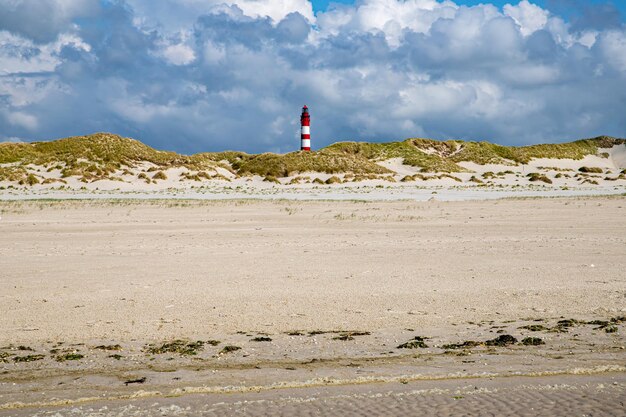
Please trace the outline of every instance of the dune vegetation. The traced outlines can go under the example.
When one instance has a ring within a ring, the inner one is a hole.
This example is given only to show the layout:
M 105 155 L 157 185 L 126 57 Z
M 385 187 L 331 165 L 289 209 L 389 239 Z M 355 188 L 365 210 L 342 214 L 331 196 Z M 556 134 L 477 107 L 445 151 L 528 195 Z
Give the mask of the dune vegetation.
M 504 146 L 486 142 L 467 142 L 458 140 L 442 141 L 414 138 L 396 142 L 378 143 L 356 142 L 339 142 L 314 152 L 305 152 L 249 154 L 235 151 L 200 153 L 188 156 L 173 152 L 157 150 L 136 140 L 107 133 L 97 133 L 92 135 L 66 138 L 48 142 L 18 143 L 0 143 L 0 181 L 13 181 L 31 185 L 40 182 L 32 168 L 60 171 L 61 178 L 75 176 L 86 182 L 107 179 L 119 180 L 121 175 L 131 175 L 128 169 L 143 165 L 150 165 L 152 171 L 159 171 L 151 177 L 160 180 L 167 178 L 162 171 L 177 167 L 187 168 L 188 172 L 182 173 L 183 177 L 196 176 L 199 171 L 206 178 L 224 178 L 216 171 L 221 168 L 237 176 L 257 175 L 267 178 L 282 178 L 309 172 L 363 176 L 389 175 L 393 172 L 377 163 L 394 158 L 401 158 L 404 164 L 415 167 L 425 173 L 441 173 L 468 172 L 458 163 L 466 161 L 481 164 L 495 163 L 509 165 L 527 164 L 533 158 L 583 159 L 586 155 L 597 155 L 600 149 L 625 144 L 626 140 L 604 136 L 567 143 L 535 145 L 519 147 Z

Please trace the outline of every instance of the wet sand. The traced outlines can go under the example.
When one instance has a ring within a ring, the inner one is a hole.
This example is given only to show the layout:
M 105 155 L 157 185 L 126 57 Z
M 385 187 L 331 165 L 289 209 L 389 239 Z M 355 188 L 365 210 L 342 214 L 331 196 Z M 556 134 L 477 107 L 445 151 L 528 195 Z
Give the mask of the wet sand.
M 411 383 L 395 383 L 340 387 L 321 387 L 284 391 L 279 394 L 266 392 L 241 395 L 218 394 L 210 395 L 191 395 L 179 398 L 165 398 L 116 402 L 95 402 L 87 404 L 44 411 L 36 410 L 15 410 L 13 416 L 97 415 L 101 417 L 169 415 L 174 416 L 215 416 L 232 415 L 255 416 L 293 416 L 297 415 L 316 416 L 332 415 L 351 416 L 402 416 L 413 415 L 446 416 L 460 415 L 471 416 L 623 416 L 626 412 L 626 401 L 623 394 L 626 390 L 626 376 L 622 374 L 610 374 L 601 377 L 593 376 L 544 377 L 540 378 L 474 379 Z
M 108 398 L 110 412 L 145 397 L 143 415 L 159 414 L 160 405 L 181 407 L 190 415 L 236 409 L 248 414 L 320 414 L 332 407 L 341 413 L 354 402 L 341 395 L 362 395 L 352 413 L 358 415 L 370 407 L 372 414 L 409 414 L 424 406 L 454 415 L 461 401 L 446 394 L 412 395 L 404 388 L 465 386 L 458 378 L 479 377 L 479 381 L 509 381 L 527 374 L 538 387 L 548 378 L 587 378 L 573 390 L 536 391 L 516 382 L 504 398 L 501 391 L 463 398 L 467 406 L 501 415 L 507 403 L 510 409 L 539 398 L 542 404 L 578 403 L 611 414 L 619 403 L 612 387 L 589 399 L 597 384 L 624 383 L 626 332 L 626 197 L 565 198 L 451 202 L 265 201 L 45 201 L 0 203 L 0 285 L 0 413 L 27 415 L 41 406 L 50 413 L 65 402 L 84 411 L 97 406 L 97 398 Z M 159 349 L 176 338 L 195 346 L 189 355 Z M 495 346 L 487 342 L 510 334 L 516 341 Z M 257 395 L 263 400 L 259 408 L 240 408 Z M 403 350 L 399 345 L 421 339 L 425 345 Z M 541 344 L 522 344 L 529 337 L 539 337 Z M 305 402 L 280 402 L 292 394 Z M 183 396 L 170 402 L 163 396 Z M 225 353 L 226 345 L 240 348 Z M 328 390 L 318 399 L 317 389 Z

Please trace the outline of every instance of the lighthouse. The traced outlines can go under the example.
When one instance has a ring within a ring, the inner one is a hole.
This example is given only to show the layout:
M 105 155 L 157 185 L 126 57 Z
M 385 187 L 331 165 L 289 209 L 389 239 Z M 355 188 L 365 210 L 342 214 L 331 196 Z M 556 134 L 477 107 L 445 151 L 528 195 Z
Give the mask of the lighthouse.
M 310 132 L 310 117 L 307 106 L 305 105 L 302 110 L 301 119 L 301 151 L 310 151 L 310 137 L 311 139 Z

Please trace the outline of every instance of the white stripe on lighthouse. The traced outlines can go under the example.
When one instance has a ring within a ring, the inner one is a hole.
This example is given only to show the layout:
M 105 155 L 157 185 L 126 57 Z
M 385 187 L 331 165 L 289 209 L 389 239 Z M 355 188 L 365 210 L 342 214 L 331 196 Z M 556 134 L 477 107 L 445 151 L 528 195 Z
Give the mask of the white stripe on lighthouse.
M 304 148 L 310 148 L 310 139 L 302 139 L 301 142 L 301 147 Z
M 301 134 L 310 134 L 310 126 L 302 126 L 301 129 Z

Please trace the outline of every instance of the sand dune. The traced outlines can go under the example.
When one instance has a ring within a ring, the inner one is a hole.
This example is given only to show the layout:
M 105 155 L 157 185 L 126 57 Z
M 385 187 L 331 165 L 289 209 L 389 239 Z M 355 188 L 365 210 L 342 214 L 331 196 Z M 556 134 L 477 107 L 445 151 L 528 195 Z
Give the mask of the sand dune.
M 456 141 L 440 142 L 424 139 L 409 139 L 403 142 L 381 143 L 337 143 L 316 152 L 250 155 L 240 152 L 207 153 L 188 156 L 154 150 L 137 141 L 108 134 L 98 134 L 90 136 L 64 139 L 43 144 L 0 144 L 0 195 L 1 199 L 95 197 L 103 194 L 117 198 L 138 196 L 213 198 L 233 197 L 316 198 L 316 194 L 325 194 L 329 198 L 343 198 L 347 195 L 371 195 L 383 188 L 399 198 L 421 199 L 419 190 L 461 192 L 467 195 L 475 194 L 481 198 L 494 191 L 500 196 L 517 195 L 536 195 L 547 192 L 559 195 L 594 194 L 618 194 L 626 191 L 626 145 L 622 139 L 603 137 L 564 144 L 521 147 L 505 147 L 494 144 Z

